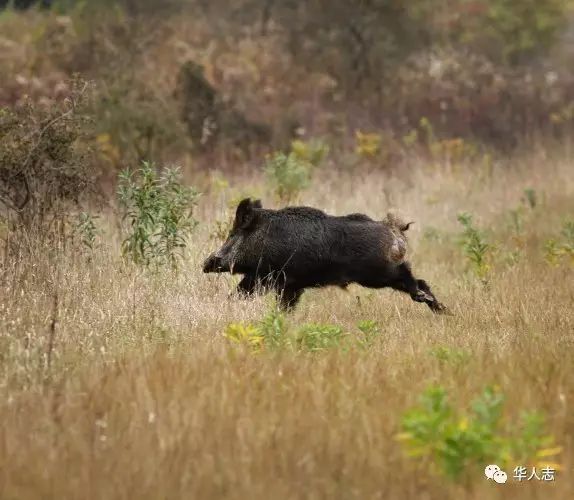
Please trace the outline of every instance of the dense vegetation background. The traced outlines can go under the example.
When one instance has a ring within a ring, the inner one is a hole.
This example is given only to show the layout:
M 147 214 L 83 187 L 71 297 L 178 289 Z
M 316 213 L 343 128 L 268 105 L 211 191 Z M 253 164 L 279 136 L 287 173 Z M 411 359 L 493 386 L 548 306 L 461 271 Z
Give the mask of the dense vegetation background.
M 29 100 L 43 108 L 66 96 L 73 74 L 95 83 L 92 107 L 100 155 L 115 168 L 141 160 L 190 159 L 207 150 L 243 156 L 261 143 L 267 150 L 288 145 L 294 134 L 330 136 L 338 143 L 353 136 L 357 129 L 382 133 L 385 137 L 381 167 L 394 163 L 410 133 L 425 134 L 420 121 L 426 119 L 440 139 L 464 138 L 476 144 L 501 148 L 516 147 L 520 139 L 539 134 L 560 135 L 572 127 L 574 94 L 571 2 L 564 0 L 449 0 L 429 1 L 364 0 L 356 3 L 343 0 L 284 1 L 260 0 L 219 1 L 171 0 L 166 2 L 117 0 L 88 1 L 54 0 L 51 10 L 38 7 L 19 12 L 4 10 L 1 15 L 2 40 L 0 105 L 13 108 Z

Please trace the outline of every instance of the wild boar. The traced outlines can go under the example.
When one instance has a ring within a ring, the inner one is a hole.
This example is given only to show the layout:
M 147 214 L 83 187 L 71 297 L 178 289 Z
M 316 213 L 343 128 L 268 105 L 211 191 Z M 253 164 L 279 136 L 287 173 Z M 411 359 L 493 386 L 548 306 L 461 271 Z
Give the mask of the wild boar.
M 259 200 L 244 199 L 238 205 L 234 222 L 228 237 L 221 248 L 207 257 L 203 264 L 203 270 L 206 274 L 227 272 L 244 275 L 236 289 L 239 294 L 248 296 L 259 290 L 274 290 L 282 307 L 288 309 L 294 307 L 306 288 L 331 286 L 345 287 L 349 284 L 356 283 L 369 288 L 380 288 L 389 287 L 409 294 L 413 301 L 426 303 L 434 313 L 446 313 L 446 307 L 438 301 L 425 281 L 414 277 L 409 263 L 404 260 L 407 245 L 405 234 L 409 226 L 396 217 L 388 216 L 384 221 L 376 221 L 363 214 L 352 214 L 344 216 L 332 216 L 312 207 L 288 207 L 278 210 L 264 209 Z

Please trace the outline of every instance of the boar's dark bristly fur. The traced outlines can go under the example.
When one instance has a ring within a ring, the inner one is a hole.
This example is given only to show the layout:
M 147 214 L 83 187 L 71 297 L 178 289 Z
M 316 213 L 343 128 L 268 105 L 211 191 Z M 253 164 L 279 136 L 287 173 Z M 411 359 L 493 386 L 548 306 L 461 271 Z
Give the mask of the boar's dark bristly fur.
M 426 303 L 434 312 L 445 312 L 446 308 L 436 299 L 427 283 L 414 277 L 409 264 L 404 259 L 407 241 L 404 234 L 409 225 L 391 216 L 382 221 L 376 221 L 363 214 L 352 214 L 344 216 L 330 216 L 317 209 L 309 207 L 288 207 L 278 210 L 264 209 L 259 200 L 244 199 L 238 205 L 234 223 L 228 238 L 220 249 L 205 260 L 203 267 L 204 272 L 227 272 L 244 275 L 236 290 L 242 295 L 251 295 L 258 290 L 275 290 L 283 307 L 289 308 L 295 305 L 306 288 L 330 286 L 346 287 L 349 283 L 356 283 L 369 288 L 380 288 L 389 287 L 409 294 L 414 301 Z

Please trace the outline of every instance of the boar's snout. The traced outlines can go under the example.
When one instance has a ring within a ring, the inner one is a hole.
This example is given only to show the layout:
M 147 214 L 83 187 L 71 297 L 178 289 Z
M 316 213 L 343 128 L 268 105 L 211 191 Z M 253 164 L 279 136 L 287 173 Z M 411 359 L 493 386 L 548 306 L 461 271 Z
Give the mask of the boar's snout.
M 223 261 L 221 257 L 214 253 L 207 257 L 203 264 L 203 273 L 217 273 L 226 272 L 227 270 L 224 265 Z

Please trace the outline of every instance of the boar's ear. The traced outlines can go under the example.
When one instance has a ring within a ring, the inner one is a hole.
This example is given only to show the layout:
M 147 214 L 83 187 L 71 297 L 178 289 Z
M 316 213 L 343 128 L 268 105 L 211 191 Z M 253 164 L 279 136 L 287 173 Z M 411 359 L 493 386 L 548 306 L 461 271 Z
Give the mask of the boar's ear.
M 254 218 L 253 209 L 256 202 L 252 204 L 251 199 L 247 198 L 242 200 L 239 204 L 237 208 L 234 226 L 239 229 L 246 229 L 252 223 Z
M 253 201 L 252 206 L 253 208 L 262 209 L 262 204 L 261 200 L 258 199 Z
M 408 223 L 402 225 L 399 229 L 403 232 L 407 231 L 409 229 L 410 225 L 414 224 L 414 221 L 412 221 Z

